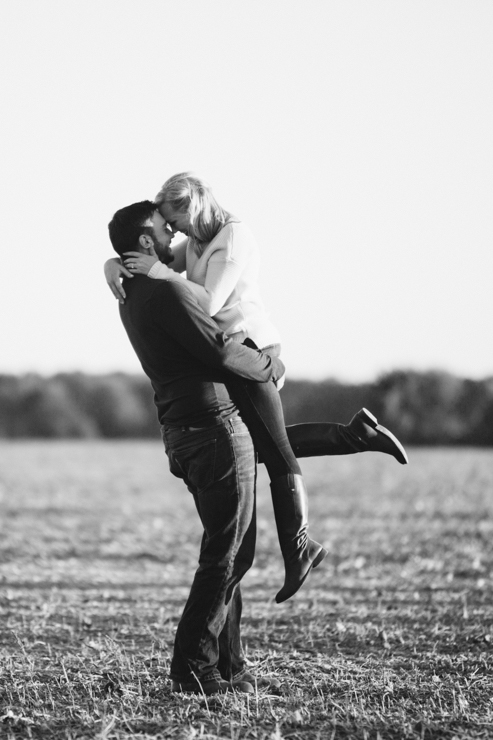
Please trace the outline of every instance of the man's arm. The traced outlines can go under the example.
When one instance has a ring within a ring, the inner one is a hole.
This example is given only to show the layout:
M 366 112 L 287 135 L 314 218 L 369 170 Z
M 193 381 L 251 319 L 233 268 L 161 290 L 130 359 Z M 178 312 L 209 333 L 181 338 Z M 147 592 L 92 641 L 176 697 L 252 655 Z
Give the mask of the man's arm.
M 174 280 L 156 286 L 151 303 L 153 313 L 152 318 L 159 327 L 178 342 L 193 356 L 206 365 L 231 372 L 244 378 L 259 382 L 277 381 L 284 374 L 285 369 L 281 360 L 245 346 L 228 338 L 211 318 L 202 310 L 195 297 L 186 287 Z

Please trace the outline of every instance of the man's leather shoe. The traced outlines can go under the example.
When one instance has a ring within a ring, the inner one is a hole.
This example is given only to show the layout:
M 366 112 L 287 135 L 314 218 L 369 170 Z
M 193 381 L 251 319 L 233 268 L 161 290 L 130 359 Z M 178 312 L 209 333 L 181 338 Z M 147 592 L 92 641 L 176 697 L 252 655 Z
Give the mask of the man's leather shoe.
M 235 691 L 239 691 L 241 693 L 255 693 L 254 682 L 250 681 L 247 677 L 243 677 L 239 680 L 231 682 L 231 685 Z
M 242 675 L 240 679 L 237 680 L 233 679 L 231 684 L 235 687 L 237 683 L 246 682 L 254 687 L 263 688 L 280 689 L 281 683 L 276 677 L 262 676 L 258 677 L 251 673 L 247 672 Z
M 400 464 L 408 464 L 408 458 L 404 448 L 397 438 L 387 429 L 379 424 L 375 416 L 365 408 L 362 408 L 351 420 L 347 427 L 350 432 L 358 437 L 363 446 L 360 451 L 376 451 L 392 455 Z

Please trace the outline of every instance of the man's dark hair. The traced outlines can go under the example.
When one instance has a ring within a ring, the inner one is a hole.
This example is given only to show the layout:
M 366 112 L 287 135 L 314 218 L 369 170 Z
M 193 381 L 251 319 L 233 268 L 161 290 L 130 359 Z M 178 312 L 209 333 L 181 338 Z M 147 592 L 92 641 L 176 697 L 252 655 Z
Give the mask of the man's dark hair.
M 154 235 L 152 227 L 145 225 L 146 221 L 152 217 L 157 208 L 156 203 L 146 200 L 140 202 L 134 203 L 117 211 L 108 225 L 110 239 L 114 249 L 121 258 L 124 252 L 131 251 L 137 251 L 139 247 L 138 243 L 139 235 L 144 234 Z

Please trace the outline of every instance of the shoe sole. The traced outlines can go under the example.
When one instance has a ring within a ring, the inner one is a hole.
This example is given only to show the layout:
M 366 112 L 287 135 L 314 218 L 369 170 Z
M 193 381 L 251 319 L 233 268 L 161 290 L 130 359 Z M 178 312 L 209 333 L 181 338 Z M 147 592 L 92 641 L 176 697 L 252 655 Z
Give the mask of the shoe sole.
M 216 694 L 222 694 L 229 693 L 233 690 L 231 685 L 227 686 L 220 686 L 211 688 L 206 685 L 198 686 L 188 686 L 173 682 L 172 685 L 172 692 L 174 693 L 189 694 L 187 695 L 193 694 L 205 696 L 210 696 Z
M 400 464 L 408 464 L 408 457 L 404 448 L 397 438 L 386 428 L 379 424 L 375 416 L 364 407 L 358 414 L 358 417 L 365 423 L 391 440 L 396 447 L 399 454 L 396 458 Z

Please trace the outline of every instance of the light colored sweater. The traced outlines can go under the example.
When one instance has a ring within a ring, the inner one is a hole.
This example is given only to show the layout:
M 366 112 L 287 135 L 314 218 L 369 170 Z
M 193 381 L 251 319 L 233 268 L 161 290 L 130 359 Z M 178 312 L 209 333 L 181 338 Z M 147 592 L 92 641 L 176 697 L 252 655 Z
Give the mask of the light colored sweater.
M 220 329 L 237 341 L 242 342 L 247 336 L 261 348 L 273 344 L 280 343 L 280 337 L 276 328 L 269 318 L 259 292 L 259 274 L 260 258 L 258 246 L 254 236 L 244 223 L 237 221 L 230 221 L 221 230 L 213 240 L 204 246 L 200 255 L 196 251 L 192 240 L 188 239 L 186 245 L 186 279 L 160 262 L 156 262 L 148 273 L 149 277 L 184 281 L 196 296 L 200 305 L 206 313 L 214 318 Z

